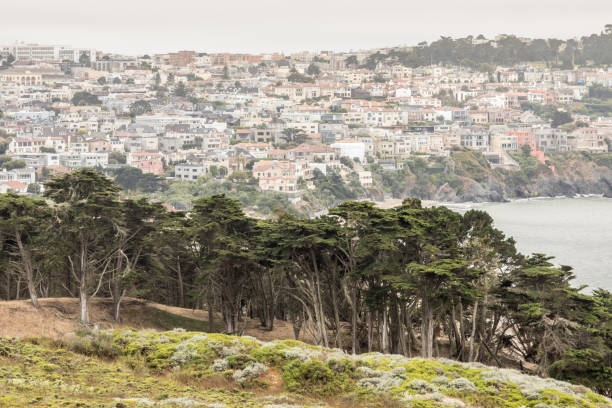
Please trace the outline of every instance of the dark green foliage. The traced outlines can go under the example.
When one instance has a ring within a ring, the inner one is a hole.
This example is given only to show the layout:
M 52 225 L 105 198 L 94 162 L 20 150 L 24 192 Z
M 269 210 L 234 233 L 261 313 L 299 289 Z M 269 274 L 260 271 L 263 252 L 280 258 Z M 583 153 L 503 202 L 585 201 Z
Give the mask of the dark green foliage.
M 589 87 L 589 92 L 588 96 L 591 98 L 600 99 L 612 99 L 612 90 L 599 84 L 596 84 Z
M 315 169 L 313 181 L 316 188 L 307 192 L 305 196 L 305 200 L 310 200 L 310 196 L 317 200 L 325 200 L 325 206 L 329 208 L 339 204 L 344 201 L 355 199 L 358 197 L 358 193 L 365 191 L 362 189 L 358 190 L 353 188 L 346 184 L 340 175 L 334 171 L 329 171 L 327 175 L 325 175 L 317 169 Z
M 313 395 L 322 396 L 335 394 L 339 391 L 349 391 L 344 383 L 347 377 L 345 373 L 340 373 L 332 371 L 327 365 L 317 360 L 306 362 L 301 362 L 296 360 L 290 362 L 283 366 L 282 375 L 286 388 L 288 391 L 301 393 L 305 395 Z
M 71 101 L 73 105 L 78 106 L 97 105 L 101 105 L 101 102 L 96 95 L 94 95 L 86 91 L 81 91 L 75 93 Z
M 553 265 L 551 258 L 541 254 L 525 256 L 516 252 L 515 242 L 494 228 L 492 218 L 479 210 L 460 215 L 444 207 L 423 208 L 419 199 L 408 199 L 396 208 L 382 209 L 369 202 L 349 201 L 355 194 L 336 173 L 315 173 L 315 194 L 328 195 L 344 203 L 317 218 L 300 218 L 280 208 L 269 221 L 247 217 L 229 182 L 215 182 L 208 187 L 218 189 L 216 194 L 192 200 L 202 186 L 198 183 L 176 183 L 186 188 L 194 207 L 187 212 L 167 212 L 159 203 L 119 198 L 120 186 L 93 170 L 84 169 L 47 181 L 45 195 L 53 205 L 12 194 L 0 196 L 0 260 L 1 296 L 9 299 L 29 293 L 35 298 L 37 287 L 44 287 L 52 297 L 78 294 L 85 309 L 80 318 L 88 322 L 87 302 L 94 296 L 111 296 L 117 321 L 122 298 L 128 295 L 184 307 L 205 308 L 209 313 L 207 323 L 174 316 L 165 312 L 143 313 L 143 320 L 155 320 L 158 326 L 243 334 L 248 318 L 260 320 L 262 329 L 273 330 L 275 319 L 291 323 L 296 339 L 307 329 L 316 343 L 327 347 L 433 357 L 442 356 L 440 338 L 448 341 L 445 355 L 463 361 L 505 365 L 509 354 L 516 356 L 516 364 L 533 363 L 540 373 L 579 382 L 609 395 L 610 363 L 612 344 L 612 295 L 600 289 L 589 295 L 572 286 L 572 267 Z M 330 360 L 326 363 L 276 348 L 264 348 L 249 357 L 243 351 L 226 359 L 232 369 L 246 368 L 255 361 L 277 365 L 290 391 L 327 395 L 339 388 L 349 393 L 356 368 L 347 361 Z M 451 182 L 444 159 L 415 157 L 404 166 L 403 177 L 422 177 L 431 183 Z M 460 174 L 481 179 L 492 172 L 479 153 L 458 150 L 452 158 Z M 150 350 L 134 350 L 130 355 L 147 354 L 147 367 L 164 371 L 175 347 L 161 342 Z M 113 357 L 112 343 L 101 338 L 83 345 L 89 354 Z M 532 178 L 542 171 L 527 154 L 515 154 L 524 170 L 520 177 Z M 142 190 L 130 171 L 117 174 L 117 182 Z M 14 283 L 16 275 L 28 283 L 27 289 Z M 214 357 L 207 348 L 207 359 Z
M 126 164 L 127 159 L 125 155 L 125 154 L 115 151 L 111 151 L 108 156 L 109 164 Z
M 573 120 L 571 116 L 568 112 L 564 112 L 557 110 L 553 114 L 551 126 L 554 128 L 556 128 L 564 124 L 568 123 L 573 122 Z
M 235 355 L 229 356 L 227 358 L 228 364 L 231 369 L 242 369 L 251 363 L 255 363 L 253 362 L 257 361 L 250 356 L 246 354 L 239 354 Z
M 139 169 L 134 167 L 126 166 L 110 170 L 112 174 L 115 178 L 115 182 L 126 191 L 137 191 L 143 193 L 152 193 L 164 190 L 163 180 L 158 176 L 148 173 L 144 173 Z M 119 160 L 124 160 L 125 158 L 118 157 Z
M 190 89 L 186 87 L 185 83 L 181 81 L 175 86 L 173 94 L 178 97 L 183 97 L 187 96 L 190 92 Z
M 607 395 L 612 395 L 612 352 L 608 350 L 607 355 L 592 349 L 568 349 L 563 356 L 563 358 L 553 363 L 549 369 L 549 374 L 558 379 L 584 384 L 602 394 Z
M 143 115 L 143 114 L 152 112 L 152 108 L 149 102 L 144 100 L 138 100 L 130 105 L 129 109 L 130 111 L 130 115 L 133 116 Z
M 301 74 L 294 69 L 292 69 L 291 73 L 288 77 L 288 81 L 290 82 L 299 83 L 315 83 L 314 79 L 308 76 Z
M 306 73 L 310 76 L 316 77 L 320 75 L 321 73 L 321 71 L 318 65 L 311 63 L 308 67 L 306 71 Z
M 24 160 L 18 159 L 16 160 L 9 160 L 5 161 L 2 163 L 2 167 L 8 170 L 10 170 L 22 168 L 26 167 L 26 163 Z
M 8 149 L 8 148 L 10 141 L 3 138 L 1 139 L 0 140 L 0 155 L 4 155 Z M 2 136 L 1 134 L 0 137 Z
M 346 166 L 351 169 L 353 169 L 354 165 L 352 159 L 346 156 L 342 156 L 340 159 L 340 162 Z
M 194 181 L 175 181 L 167 183 L 167 188 L 153 195 L 154 198 L 167 202 L 180 209 L 185 209 L 190 208 L 191 204 L 194 199 L 208 196 L 216 194 L 224 194 L 239 201 L 243 207 L 247 208 L 252 211 L 266 215 L 272 214 L 277 210 L 290 213 L 294 213 L 295 209 L 288 200 L 286 195 L 280 193 L 268 191 L 262 192 L 256 185 L 240 183 L 239 188 L 237 184 L 230 181 L 222 181 L 214 179 L 205 179 Z M 218 175 L 218 168 L 211 166 L 211 170 L 214 168 Z
M 79 57 L 79 63 L 83 65 L 84 66 L 88 67 L 92 64 L 91 63 L 90 57 L 87 52 L 81 52 L 80 56 Z
M 156 327 L 158 327 L 163 330 L 172 330 L 177 328 L 181 328 L 190 331 L 207 332 L 209 328 L 207 321 L 197 320 L 167 312 L 156 308 L 150 308 L 142 319 L 150 321 Z
M 573 69 L 573 64 L 584 65 L 590 60 L 599 65 L 612 64 L 612 33 L 605 32 L 600 34 L 594 34 L 582 38 L 582 47 L 574 40 L 563 41 L 556 39 L 535 39 L 529 42 L 524 42 L 515 36 L 506 36 L 492 44 L 493 40 L 474 44 L 471 37 L 453 39 L 445 36 L 429 44 L 425 42 L 421 43 L 411 51 L 391 50 L 385 54 L 378 52 L 369 56 L 363 66 L 373 71 L 379 62 L 385 62 L 398 61 L 404 65 L 411 67 L 426 66 L 432 63 L 439 64 L 463 65 L 486 72 L 493 72 L 498 65 L 510 66 L 525 62 L 537 62 L 546 61 L 550 65 L 565 69 Z M 356 59 L 351 59 L 350 63 L 356 63 Z

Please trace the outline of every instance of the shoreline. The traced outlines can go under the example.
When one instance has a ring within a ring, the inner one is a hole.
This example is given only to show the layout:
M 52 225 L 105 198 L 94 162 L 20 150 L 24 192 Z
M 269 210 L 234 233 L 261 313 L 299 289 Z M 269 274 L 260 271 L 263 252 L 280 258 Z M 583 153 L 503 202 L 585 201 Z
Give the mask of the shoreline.
M 556 199 L 596 198 L 603 198 L 612 200 L 612 199 L 603 194 L 578 194 L 574 196 L 540 196 L 524 198 L 513 198 L 503 201 L 488 201 L 476 202 L 472 201 L 458 202 L 449 202 L 430 200 L 421 200 L 423 207 L 443 206 L 452 207 L 454 206 L 459 207 L 473 207 L 477 205 L 498 204 L 526 201 L 551 200 Z M 381 201 L 367 200 L 364 201 L 371 201 L 380 208 L 387 209 L 401 205 L 404 199 L 389 198 Z

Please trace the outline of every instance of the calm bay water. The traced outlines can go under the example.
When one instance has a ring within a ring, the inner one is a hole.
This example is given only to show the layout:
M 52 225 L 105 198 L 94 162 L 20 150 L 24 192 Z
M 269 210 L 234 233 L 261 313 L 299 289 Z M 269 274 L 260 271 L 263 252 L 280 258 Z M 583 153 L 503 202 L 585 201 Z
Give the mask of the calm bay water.
M 537 252 L 555 256 L 554 263 L 573 266 L 575 275 L 574 285 L 587 284 L 591 290 L 598 287 L 612 290 L 612 199 L 597 197 L 583 197 L 579 198 L 550 198 L 518 200 L 507 203 L 491 203 L 467 205 L 447 205 L 453 210 L 464 212 L 470 208 L 485 210 L 493 217 L 496 227 L 517 241 L 517 247 L 522 253 L 529 254 Z

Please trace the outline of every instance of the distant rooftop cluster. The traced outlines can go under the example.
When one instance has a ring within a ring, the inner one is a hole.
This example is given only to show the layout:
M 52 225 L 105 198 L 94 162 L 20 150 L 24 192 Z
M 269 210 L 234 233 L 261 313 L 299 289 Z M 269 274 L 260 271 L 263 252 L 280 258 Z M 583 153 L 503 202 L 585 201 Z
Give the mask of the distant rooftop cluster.
M 334 172 L 346 179 L 352 178 L 366 188 L 372 185 L 371 165 L 379 165 L 388 170 L 400 169 L 406 159 L 414 155 L 447 156 L 454 149 L 466 148 L 481 151 L 492 165 L 512 169 L 518 165 L 507 152 L 527 149 L 544 164 L 547 153 L 574 150 L 607 152 L 612 138 L 612 114 L 583 103 L 594 98 L 612 98 L 612 69 L 590 60 L 582 63 L 565 58 L 573 47 L 584 55 L 589 46 L 573 40 L 557 44 L 507 36 L 488 39 L 481 36 L 458 40 L 444 39 L 432 44 L 341 53 L 331 51 L 259 54 L 205 53 L 187 50 L 155 55 L 127 56 L 68 46 L 17 43 L 0 47 L 0 147 L 4 152 L 0 174 L 0 191 L 40 191 L 42 182 L 55 173 L 91 166 L 105 171 L 128 166 L 170 180 L 194 181 L 204 177 L 224 178 L 246 173 L 258 180 L 260 190 L 281 192 L 296 200 L 311 187 L 314 174 Z M 466 43 L 470 50 L 484 49 L 502 51 L 511 46 L 525 54 L 524 60 L 506 64 L 479 63 L 473 59 L 451 64 L 439 48 L 446 44 L 452 49 Z M 534 62 L 537 46 L 544 52 L 557 52 Z

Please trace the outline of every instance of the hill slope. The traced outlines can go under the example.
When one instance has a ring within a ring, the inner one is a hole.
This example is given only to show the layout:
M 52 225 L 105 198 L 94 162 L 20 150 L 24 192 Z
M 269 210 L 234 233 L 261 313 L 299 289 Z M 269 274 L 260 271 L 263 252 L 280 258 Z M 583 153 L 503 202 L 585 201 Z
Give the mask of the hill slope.
M 395 198 L 413 197 L 441 202 L 497 202 L 517 198 L 567 196 L 574 196 L 578 194 L 601 194 L 607 197 L 612 197 L 612 154 L 590 154 L 586 152 L 577 152 L 551 153 L 546 156 L 548 165 L 542 164 L 534 157 L 519 153 L 511 154 L 520 167 L 515 170 L 492 168 L 480 152 L 468 150 L 453 152 L 450 157 L 412 158 L 401 171 L 391 171 L 375 170 L 373 176 L 377 185 L 381 186 L 385 193 Z
M 513 370 L 501 370 L 477 364 L 461 364 L 448 360 L 426 360 L 374 353 L 355 356 L 348 355 L 339 350 L 325 349 L 290 340 L 263 342 L 250 337 L 236 337 L 177 330 L 169 332 L 152 332 L 125 329 L 113 331 L 82 331 L 64 336 L 60 343 L 46 339 L 14 340 L 0 338 L 0 407 L 114 407 L 118 408 L 159 406 L 172 407 L 256 407 L 279 408 L 318 407 L 521 407 L 539 408 L 566 407 L 600 408 L 612 406 L 612 401 L 591 392 L 584 387 L 549 379 L 525 376 Z
M 5 301 L 0 302 L 0 337 L 48 337 L 59 340 L 64 334 L 75 331 L 82 326 L 79 320 L 79 300 L 75 298 L 40 298 L 41 309 L 34 308 L 29 300 Z M 122 303 L 121 310 L 122 322 L 118 323 L 113 320 L 112 303 L 111 298 L 95 298 L 91 300 L 90 307 L 91 317 L 96 326 L 103 329 L 114 328 L 128 328 L 166 330 L 177 328 L 194 331 L 208 331 L 208 313 L 204 311 L 169 306 L 134 298 L 126 297 Z M 293 330 L 290 324 L 282 321 L 275 321 L 274 330 L 270 331 L 261 328 L 258 321 L 249 319 L 244 333 L 263 340 L 282 339 L 293 339 Z M 221 322 L 221 315 L 215 314 L 216 322 Z M 306 341 L 310 341 L 308 334 L 304 333 Z

